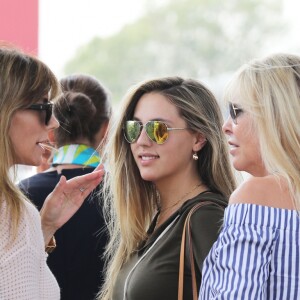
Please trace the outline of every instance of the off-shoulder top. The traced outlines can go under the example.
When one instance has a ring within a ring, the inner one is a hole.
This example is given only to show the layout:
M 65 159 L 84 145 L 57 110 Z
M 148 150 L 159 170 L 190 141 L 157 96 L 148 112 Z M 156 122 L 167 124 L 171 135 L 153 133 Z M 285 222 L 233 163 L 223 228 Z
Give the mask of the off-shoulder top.
M 225 211 L 223 228 L 204 263 L 202 273 L 203 277 L 198 300 L 217 299 L 245 299 L 249 300 L 272 299 L 300 299 L 300 220 L 299 213 L 295 210 L 290 210 L 250 204 L 232 204 L 227 207 Z

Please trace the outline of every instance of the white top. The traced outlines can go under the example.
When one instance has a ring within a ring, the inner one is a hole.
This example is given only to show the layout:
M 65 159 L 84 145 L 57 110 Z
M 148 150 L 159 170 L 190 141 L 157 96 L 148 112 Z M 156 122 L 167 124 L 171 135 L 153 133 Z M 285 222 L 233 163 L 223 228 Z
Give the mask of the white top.
M 7 212 L 7 208 L 5 203 L 3 203 L 0 210 L 0 230 L 1 234 L 0 245 L 0 300 L 11 300 L 15 299 L 22 300 L 55 300 L 60 299 L 60 294 L 59 287 L 56 280 L 47 265 L 46 260 L 47 256 L 45 249 L 44 241 L 41 226 L 41 222 L 39 213 L 35 207 L 29 203 L 25 204 L 26 209 L 20 222 L 19 231 L 16 239 L 8 248 L 9 236 L 10 216 Z
M 218 239 L 213 246 L 204 263 L 202 283 L 200 291 L 199 300 L 219 299 L 226 300 L 234 300 L 238 299 L 253 300 L 272 299 L 300 300 L 300 219 L 296 210 L 290 210 L 250 204 L 233 204 L 226 207 L 224 218 L 224 225 Z

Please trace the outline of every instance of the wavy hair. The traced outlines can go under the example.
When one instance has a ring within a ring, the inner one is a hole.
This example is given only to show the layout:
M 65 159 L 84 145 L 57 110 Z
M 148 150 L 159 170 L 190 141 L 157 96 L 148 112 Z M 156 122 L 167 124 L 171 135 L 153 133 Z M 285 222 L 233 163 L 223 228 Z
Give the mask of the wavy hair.
M 250 114 L 254 128 L 259 140 L 261 156 L 268 173 L 285 178 L 288 182 L 295 207 L 300 211 L 300 161 L 299 157 L 300 145 L 300 56 L 290 54 L 278 53 L 266 57 L 260 60 L 256 59 L 244 65 L 238 70 L 233 79 L 228 86 L 225 95 L 225 101 L 231 101 L 234 95 L 239 95 L 239 104 Z
M 59 93 L 60 89 L 59 84 L 55 76 L 47 66 L 35 57 L 23 53 L 19 50 L 2 45 L 0 45 L 0 155 L 2 159 L 0 166 L 0 207 L 3 207 L 4 201 L 11 220 L 12 239 L 16 236 L 20 219 L 23 212 L 23 207 L 24 201 L 28 201 L 14 183 L 9 173 L 10 168 L 17 163 L 16 157 L 12 143 L 8 134 L 12 119 L 15 112 L 39 101 L 48 93 L 50 99 L 54 99 Z M 16 169 L 13 173 L 16 174 Z
M 144 181 L 141 177 L 128 143 L 123 138 L 123 125 L 126 120 L 132 119 L 136 105 L 141 97 L 145 94 L 153 92 L 161 94 L 177 107 L 180 115 L 185 121 L 188 127 L 197 132 L 201 132 L 208 141 L 198 154 L 197 169 L 202 182 L 212 191 L 219 193 L 228 198 L 235 188 L 235 180 L 229 159 L 226 139 L 222 131 L 223 118 L 218 104 L 213 94 L 202 84 L 195 80 L 176 77 L 166 77 L 143 82 L 132 89 L 124 99 L 120 114 L 117 120 L 111 128 L 108 140 L 107 154 L 109 170 L 105 180 L 105 201 L 104 206 L 111 238 L 106 254 L 109 262 L 106 277 L 106 281 L 99 297 L 101 299 L 111 299 L 113 287 L 120 269 L 137 247 L 147 236 L 147 229 L 157 209 L 157 192 L 153 183 Z

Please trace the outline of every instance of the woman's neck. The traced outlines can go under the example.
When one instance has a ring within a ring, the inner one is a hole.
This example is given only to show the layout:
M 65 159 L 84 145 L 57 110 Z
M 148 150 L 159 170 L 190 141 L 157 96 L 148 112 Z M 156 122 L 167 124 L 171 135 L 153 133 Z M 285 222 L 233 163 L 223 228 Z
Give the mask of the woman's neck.
M 158 218 L 156 228 L 160 226 L 163 223 L 188 200 L 193 198 L 204 191 L 208 190 L 207 186 L 203 184 L 200 180 L 194 181 L 193 179 L 193 183 L 190 183 L 182 185 L 177 185 L 174 189 L 169 188 L 168 191 L 164 190 L 160 190 L 159 195 L 159 208 L 160 214 Z

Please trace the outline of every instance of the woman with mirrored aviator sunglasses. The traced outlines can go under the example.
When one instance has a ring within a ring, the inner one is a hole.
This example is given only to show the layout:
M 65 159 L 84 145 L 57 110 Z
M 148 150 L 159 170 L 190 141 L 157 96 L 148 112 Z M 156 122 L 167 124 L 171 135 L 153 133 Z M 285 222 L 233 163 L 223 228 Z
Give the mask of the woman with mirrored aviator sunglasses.
M 0 182 L 0 272 L 1 276 L 0 285 L 0 299 L 60 299 L 59 287 L 46 262 L 47 255 L 45 251 L 53 250 L 55 246 L 54 233 L 73 216 L 88 195 L 100 182 L 104 173 L 101 166 L 93 173 L 83 176 L 79 176 L 67 181 L 63 175 L 52 193 L 48 196 L 40 213 L 20 191 L 10 173 L 11 167 L 21 164 L 36 166 L 42 163 L 42 156 L 48 143 L 48 132 L 58 127 L 58 123 L 52 114 L 52 102 L 60 93 L 60 88 L 56 78 L 49 68 L 36 58 L 11 47 L 0 45 L 0 143 L 1 147 Z M 15 175 L 17 170 L 13 169 Z
M 104 300 L 177 299 L 180 247 L 184 223 L 189 212 L 201 202 L 210 202 L 193 213 L 191 220 L 192 234 L 194 247 L 196 279 L 196 290 L 200 287 L 202 263 L 212 244 L 216 240 L 228 198 L 235 187 L 235 180 L 230 165 L 225 136 L 222 131 L 222 115 L 216 99 L 210 91 L 198 81 L 176 77 L 166 77 L 147 81 L 135 87 L 124 99 L 120 117 L 112 127 L 108 138 L 107 153 L 109 171 L 105 181 L 105 210 L 109 217 L 110 241 L 107 252 L 109 261 L 105 284 L 98 298 Z M 186 262 L 184 276 L 184 287 L 183 300 L 193 300 L 190 264 Z

